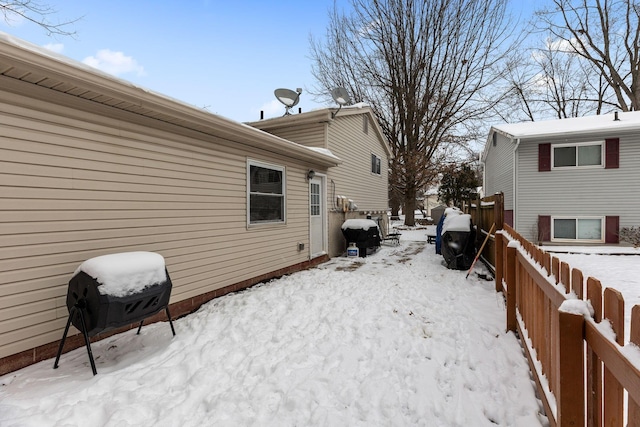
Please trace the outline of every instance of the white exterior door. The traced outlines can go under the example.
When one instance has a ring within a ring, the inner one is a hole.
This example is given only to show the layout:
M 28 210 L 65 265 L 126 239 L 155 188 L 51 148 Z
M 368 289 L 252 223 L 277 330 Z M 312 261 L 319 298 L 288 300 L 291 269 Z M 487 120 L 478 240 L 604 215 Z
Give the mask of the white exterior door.
M 322 255 L 326 253 L 326 241 L 327 237 L 326 228 L 326 200 L 324 188 L 324 178 L 316 176 L 309 181 L 309 205 L 310 219 L 310 254 L 312 258 Z

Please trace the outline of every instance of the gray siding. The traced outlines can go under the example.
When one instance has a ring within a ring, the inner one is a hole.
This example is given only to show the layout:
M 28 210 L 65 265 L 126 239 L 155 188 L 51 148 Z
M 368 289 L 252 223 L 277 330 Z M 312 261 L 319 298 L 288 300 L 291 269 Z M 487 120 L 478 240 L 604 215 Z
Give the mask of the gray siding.
M 623 134 L 602 134 L 584 137 L 565 137 L 561 139 L 530 139 L 520 145 L 517 156 L 518 181 L 517 192 L 516 227 L 526 238 L 535 238 L 538 215 L 603 216 L 620 216 L 620 227 L 636 226 L 640 225 L 640 188 L 638 184 L 640 177 L 640 134 L 635 132 Z M 543 143 L 572 143 L 604 140 L 604 138 L 620 137 L 620 164 L 618 169 L 607 169 L 603 168 L 554 170 L 547 172 L 538 172 L 538 144 Z
M 495 146 L 491 145 L 488 149 L 485 161 L 485 171 L 483 189 L 486 196 L 492 195 L 499 192 L 504 192 L 505 211 L 514 209 L 513 186 L 513 150 L 516 144 L 508 138 L 500 134 L 496 134 L 497 139 Z M 490 140 L 487 144 L 493 144 Z
M 164 256 L 174 285 L 171 302 L 177 302 L 307 260 L 308 252 L 296 250 L 298 241 L 309 245 L 308 185 L 304 178 L 308 169 L 326 170 L 260 149 L 248 150 L 238 143 L 208 136 L 167 124 L 67 97 L 65 107 L 6 92 L 0 92 L 0 291 L 0 358 L 61 339 L 67 316 L 65 299 L 68 280 L 77 266 L 88 258 L 109 253 L 141 250 L 158 252 Z M 247 228 L 246 223 L 246 158 L 272 163 L 286 167 L 287 224 Z

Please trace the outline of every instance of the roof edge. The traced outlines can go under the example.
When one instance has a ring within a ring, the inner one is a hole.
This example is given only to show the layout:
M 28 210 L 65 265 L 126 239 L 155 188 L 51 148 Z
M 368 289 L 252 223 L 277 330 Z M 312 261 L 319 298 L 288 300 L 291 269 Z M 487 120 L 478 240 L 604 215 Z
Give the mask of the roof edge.
M 245 145 L 257 147 L 321 165 L 330 167 L 339 165 L 341 161 L 335 156 L 312 150 L 308 147 L 270 134 L 255 128 L 210 112 L 176 99 L 145 88 L 103 72 L 87 65 L 4 33 L 0 31 L 0 58 L 6 58 L 8 63 L 16 63 L 30 71 L 42 74 L 62 82 L 71 82 L 103 95 L 129 102 L 154 111 L 169 115 L 184 122 L 183 127 L 213 136 L 221 136 L 232 141 Z M 55 89 L 22 80 L 50 91 Z M 130 114 L 140 114 L 131 111 Z

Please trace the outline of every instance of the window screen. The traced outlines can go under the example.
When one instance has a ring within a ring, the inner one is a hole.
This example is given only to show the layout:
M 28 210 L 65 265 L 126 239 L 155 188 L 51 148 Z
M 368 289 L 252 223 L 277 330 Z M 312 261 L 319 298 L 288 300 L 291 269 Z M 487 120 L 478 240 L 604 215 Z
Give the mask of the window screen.
M 249 224 L 272 222 L 284 222 L 285 216 L 284 175 L 284 169 L 279 167 L 272 167 L 260 164 L 249 164 Z
M 602 159 L 602 143 L 586 143 L 588 144 L 566 145 L 557 145 L 553 147 L 553 164 L 554 168 L 570 167 L 599 166 L 603 164 Z
M 371 172 L 375 174 L 380 175 L 381 173 L 381 159 L 373 153 L 371 156 Z

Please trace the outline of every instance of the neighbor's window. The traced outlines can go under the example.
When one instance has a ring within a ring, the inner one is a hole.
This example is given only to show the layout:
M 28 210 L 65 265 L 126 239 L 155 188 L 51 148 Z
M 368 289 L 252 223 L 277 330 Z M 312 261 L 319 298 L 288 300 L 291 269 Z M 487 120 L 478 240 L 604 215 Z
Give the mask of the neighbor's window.
M 369 124 L 369 119 L 367 115 L 363 115 L 363 132 L 366 134 L 368 134 Z
M 574 167 L 597 166 L 602 166 L 603 152 L 603 142 L 589 142 L 591 143 L 569 144 L 554 144 L 552 152 L 553 168 Z
M 604 241 L 603 232 L 603 218 L 599 217 L 593 218 L 568 218 L 554 217 L 552 220 L 552 240 L 565 240 L 588 241 L 599 242 Z
M 380 157 L 376 156 L 375 154 L 371 154 L 371 172 L 375 174 L 380 175 L 381 173 L 381 161 Z
M 271 165 L 253 161 L 248 161 L 248 212 L 249 224 L 274 223 L 280 223 L 285 221 L 285 170 L 283 167 Z

